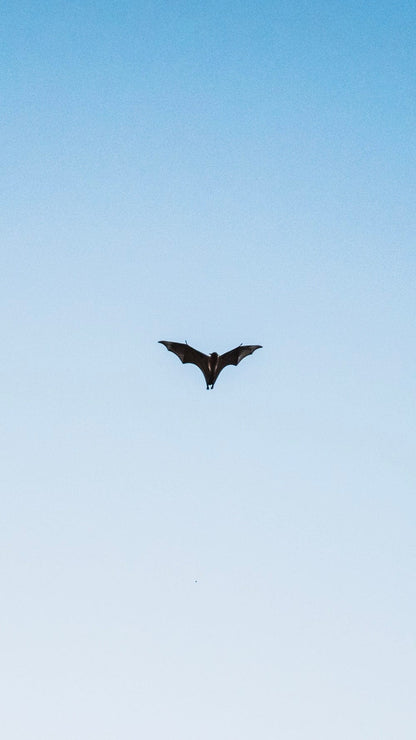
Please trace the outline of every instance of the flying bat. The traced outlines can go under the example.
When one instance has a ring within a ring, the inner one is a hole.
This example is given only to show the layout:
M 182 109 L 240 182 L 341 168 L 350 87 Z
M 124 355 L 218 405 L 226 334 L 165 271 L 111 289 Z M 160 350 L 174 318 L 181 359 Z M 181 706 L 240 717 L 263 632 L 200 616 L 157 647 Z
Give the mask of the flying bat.
M 228 365 L 237 365 L 242 359 L 251 354 L 257 349 L 263 347 L 260 345 L 241 345 L 221 355 L 215 352 L 207 355 L 193 348 L 186 343 L 180 343 L 161 340 L 159 341 L 170 351 L 176 354 L 184 364 L 189 363 L 195 364 L 202 372 L 205 378 L 207 390 L 211 386 L 212 390 L 221 371 Z

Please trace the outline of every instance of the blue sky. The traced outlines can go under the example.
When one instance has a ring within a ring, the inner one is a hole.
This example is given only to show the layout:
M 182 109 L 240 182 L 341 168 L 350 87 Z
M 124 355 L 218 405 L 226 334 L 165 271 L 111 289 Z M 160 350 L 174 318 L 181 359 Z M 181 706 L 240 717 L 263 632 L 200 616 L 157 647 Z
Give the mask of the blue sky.
M 1 272 L 2 384 L 2 696 L 6 699 L 2 724 L 8 740 L 230 739 L 247 740 L 413 740 L 415 731 L 415 389 L 415 6 L 409 2 L 70 2 L 4 2 L 2 12 L 2 267 Z M 242 342 L 264 345 L 236 368 L 227 368 L 208 394 L 201 373 L 165 351 L 158 339 L 186 341 L 204 352 L 223 352 Z

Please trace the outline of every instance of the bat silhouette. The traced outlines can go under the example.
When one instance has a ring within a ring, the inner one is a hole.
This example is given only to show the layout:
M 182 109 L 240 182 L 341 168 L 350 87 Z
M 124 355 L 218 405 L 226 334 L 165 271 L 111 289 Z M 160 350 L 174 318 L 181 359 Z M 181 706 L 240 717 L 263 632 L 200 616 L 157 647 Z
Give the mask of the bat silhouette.
M 242 345 L 221 355 L 214 352 L 208 355 L 198 351 L 186 343 L 180 343 L 161 340 L 158 342 L 164 345 L 168 350 L 176 354 L 184 364 L 189 363 L 195 364 L 202 372 L 206 381 L 208 390 L 210 385 L 212 390 L 221 371 L 228 365 L 236 365 L 245 357 L 251 354 L 257 349 L 263 347 L 260 345 Z

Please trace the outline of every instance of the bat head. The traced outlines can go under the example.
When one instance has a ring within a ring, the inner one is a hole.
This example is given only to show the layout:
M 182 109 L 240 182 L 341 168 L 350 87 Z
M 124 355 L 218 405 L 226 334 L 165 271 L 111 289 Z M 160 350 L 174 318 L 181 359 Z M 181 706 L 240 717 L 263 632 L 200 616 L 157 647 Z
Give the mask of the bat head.
M 214 352 L 213 351 L 210 355 L 215 361 L 218 357 L 219 356 L 218 353 Z

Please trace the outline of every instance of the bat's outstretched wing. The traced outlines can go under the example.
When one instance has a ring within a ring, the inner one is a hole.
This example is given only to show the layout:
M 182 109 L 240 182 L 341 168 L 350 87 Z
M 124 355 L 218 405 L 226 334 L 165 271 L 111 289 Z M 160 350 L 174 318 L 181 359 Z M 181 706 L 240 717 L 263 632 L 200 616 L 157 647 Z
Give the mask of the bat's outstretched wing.
M 218 361 L 216 378 L 225 366 L 229 365 L 237 365 L 242 359 L 251 354 L 256 350 L 263 347 L 260 345 L 240 345 L 240 346 L 223 354 L 219 356 Z
M 195 364 L 203 373 L 207 380 L 209 370 L 208 369 L 208 356 L 196 350 L 186 343 L 180 343 L 161 340 L 159 341 L 170 351 L 176 354 L 184 364 L 189 363 Z

